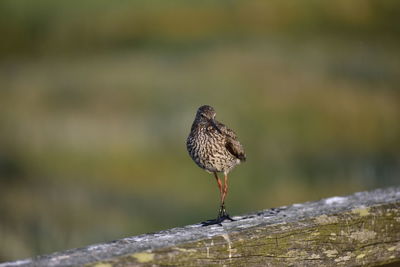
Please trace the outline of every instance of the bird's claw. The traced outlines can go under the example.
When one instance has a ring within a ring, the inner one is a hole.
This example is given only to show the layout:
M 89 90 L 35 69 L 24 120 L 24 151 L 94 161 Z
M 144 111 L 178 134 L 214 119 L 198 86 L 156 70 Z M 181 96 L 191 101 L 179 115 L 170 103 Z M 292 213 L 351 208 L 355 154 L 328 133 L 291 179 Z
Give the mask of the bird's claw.
M 209 220 L 206 221 L 201 223 L 203 225 L 201 226 L 206 226 L 218 224 L 218 225 L 222 226 L 222 222 L 226 220 L 235 221 L 235 220 L 230 217 L 228 213 L 227 213 L 224 205 L 221 205 L 219 212 L 218 218 L 217 219 Z

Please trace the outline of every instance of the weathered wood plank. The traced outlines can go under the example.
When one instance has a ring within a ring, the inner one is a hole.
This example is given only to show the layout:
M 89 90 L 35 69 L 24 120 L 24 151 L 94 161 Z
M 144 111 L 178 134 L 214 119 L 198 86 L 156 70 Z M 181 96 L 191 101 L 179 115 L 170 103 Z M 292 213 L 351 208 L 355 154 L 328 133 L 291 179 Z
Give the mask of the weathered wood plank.
M 223 223 L 223 227 L 217 226 L 202 227 L 198 224 L 119 240 L 109 243 L 95 245 L 84 248 L 67 251 L 16 262 L 0 264 L 0 267 L 11 266 L 66 266 L 70 265 L 107 266 L 124 266 L 128 265 L 141 266 L 167 265 L 178 266 L 197 266 L 202 265 L 215 266 L 228 265 L 241 266 L 245 265 L 264 266 L 357 266 L 361 265 L 372 266 L 400 261 L 400 187 L 358 193 L 344 197 L 335 197 L 322 200 L 262 211 L 257 213 L 233 217 L 238 221 Z

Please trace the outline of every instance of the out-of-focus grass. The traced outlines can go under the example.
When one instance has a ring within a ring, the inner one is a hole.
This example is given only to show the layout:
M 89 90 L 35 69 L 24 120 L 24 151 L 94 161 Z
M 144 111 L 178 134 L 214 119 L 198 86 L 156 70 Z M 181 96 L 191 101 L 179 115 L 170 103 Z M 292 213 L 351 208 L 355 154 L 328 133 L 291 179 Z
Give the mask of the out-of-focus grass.
M 81 6 L 74 2 L 40 1 L 34 5 L 26 1 L 2 1 L 1 30 L 13 38 L 1 42 L 0 83 L 0 239 L 0 260 L 9 260 L 196 222 L 214 217 L 218 206 L 218 196 L 214 179 L 196 166 L 187 155 L 185 142 L 196 108 L 204 103 L 216 107 L 218 118 L 236 131 L 248 154 L 248 161 L 231 172 L 228 206 L 231 215 L 378 187 L 399 184 L 399 91 L 400 53 L 397 47 L 396 29 L 391 22 L 394 12 L 400 6 L 390 1 L 368 1 L 338 2 L 303 1 L 290 4 L 281 1 L 220 3 L 174 2 L 133 2 L 85 1 Z
M 149 47 L 163 49 L 167 48 L 176 49 L 177 45 L 182 49 L 202 48 L 216 42 L 238 40 L 276 35 L 292 36 L 297 40 L 323 35 L 349 39 L 366 37 L 377 40 L 398 40 L 399 32 L 397 25 L 400 6 L 396 0 L 386 0 L 382 1 L 366 0 L 324 2 L 312 0 L 296 1 L 283 1 L 275 0 L 266 2 L 262 1 L 161 1 L 157 0 L 143 1 L 101 1 L 97 0 L 75 1 L 61 1 L 42 0 L 33 2 L 28 0 L 15 1 L 11 0 L 3 0 L 0 4 L 0 32 L 4 38 L 0 44 L 0 56 L 5 58 L 31 54 L 52 56 L 69 55 L 79 53 L 88 53 L 118 49 L 143 48 Z

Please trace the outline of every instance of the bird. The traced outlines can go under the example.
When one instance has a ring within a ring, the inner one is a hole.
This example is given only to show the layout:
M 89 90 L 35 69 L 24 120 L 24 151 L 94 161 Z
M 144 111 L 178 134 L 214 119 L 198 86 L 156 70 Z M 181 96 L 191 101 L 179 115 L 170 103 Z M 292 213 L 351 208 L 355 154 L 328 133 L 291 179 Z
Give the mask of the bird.
M 222 222 L 226 220 L 234 221 L 227 212 L 225 206 L 225 201 L 228 191 L 228 174 L 232 169 L 242 162 L 246 161 L 246 155 L 243 146 L 238 140 L 236 133 L 222 123 L 215 119 L 216 115 L 215 109 L 208 105 L 203 105 L 198 108 L 188 137 L 186 142 L 187 150 L 190 156 L 197 165 L 209 173 L 213 174 L 217 182 L 220 195 L 220 206 L 217 218 L 202 223 L 203 226 L 217 224 L 222 226 Z M 218 173 L 223 173 L 224 177 L 224 185 L 219 178 Z

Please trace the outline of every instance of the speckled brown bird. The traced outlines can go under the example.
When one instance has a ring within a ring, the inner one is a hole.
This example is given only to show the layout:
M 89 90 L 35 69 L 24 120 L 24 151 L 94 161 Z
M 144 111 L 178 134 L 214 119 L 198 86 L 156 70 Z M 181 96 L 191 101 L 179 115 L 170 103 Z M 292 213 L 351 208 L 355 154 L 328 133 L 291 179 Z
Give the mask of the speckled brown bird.
M 220 207 L 217 219 L 203 222 L 203 225 L 220 224 L 226 219 L 233 220 L 226 211 L 225 206 L 225 200 L 228 190 L 228 173 L 237 165 L 246 160 L 245 152 L 243 147 L 237 139 L 236 133 L 215 119 L 216 113 L 213 107 L 207 105 L 203 105 L 198 109 L 187 140 L 187 149 L 194 162 L 201 168 L 214 175 L 217 182 L 220 193 Z M 217 173 L 224 173 L 224 185 L 222 185 Z

